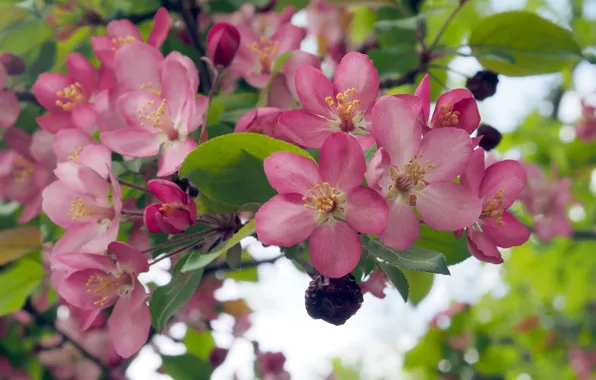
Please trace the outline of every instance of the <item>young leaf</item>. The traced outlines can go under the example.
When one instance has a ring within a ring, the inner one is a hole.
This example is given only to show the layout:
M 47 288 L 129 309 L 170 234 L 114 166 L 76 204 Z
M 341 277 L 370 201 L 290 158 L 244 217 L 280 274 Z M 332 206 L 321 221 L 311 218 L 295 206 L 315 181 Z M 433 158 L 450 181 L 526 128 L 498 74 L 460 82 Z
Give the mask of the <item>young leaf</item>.
M 162 355 L 162 371 L 177 380 L 208 380 L 211 378 L 211 374 L 213 370 L 209 362 L 201 359 L 196 356 L 187 354 L 176 356 Z
M 379 264 L 380 269 L 384 272 L 398 291 L 406 303 L 408 299 L 409 287 L 408 282 L 403 272 L 399 268 L 389 265 L 383 264 Z
M 44 273 L 41 264 L 35 261 L 27 259 L 21 259 L 11 265 L 0 273 L 0 284 L 3 284 L 0 288 L 0 316 L 8 315 L 20 309 L 23 305 L 28 297 L 37 287 L 43 277 Z
M 419 238 L 415 245 L 417 247 L 433 250 L 442 253 L 448 266 L 457 264 L 471 257 L 467 247 L 467 241 L 464 233 L 460 238 L 456 238 L 452 232 L 434 230 L 425 225 L 421 225 L 421 233 Z

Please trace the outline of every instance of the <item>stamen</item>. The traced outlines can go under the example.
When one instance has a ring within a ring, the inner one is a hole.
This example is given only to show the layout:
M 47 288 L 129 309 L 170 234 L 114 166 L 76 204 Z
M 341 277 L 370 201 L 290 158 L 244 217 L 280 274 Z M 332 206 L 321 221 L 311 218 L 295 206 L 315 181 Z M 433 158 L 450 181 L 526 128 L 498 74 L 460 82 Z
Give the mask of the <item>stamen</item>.
M 456 127 L 459 123 L 459 119 L 460 111 L 453 111 L 454 106 L 450 104 L 448 105 L 440 105 L 440 115 L 438 119 L 438 123 L 439 127 Z
M 59 107 L 66 111 L 71 111 L 75 108 L 77 104 L 83 103 L 87 101 L 87 99 L 82 86 L 79 82 L 75 82 L 62 90 L 57 91 L 56 94 L 60 99 L 56 100 L 55 104 Z
M 90 276 L 85 284 L 87 288 L 86 293 L 92 295 L 103 295 L 101 298 L 93 302 L 94 305 L 99 306 L 105 306 L 110 300 L 117 292 L 120 285 L 116 277 L 109 276 L 112 278 L 105 278 L 101 273 L 97 273 Z
M 88 209 L 81 198 L 76 195 L 71 203 L 69 212 L 65 215 L 70 216 L 73 221 L 75 221 L 82 217 L 91 215 L 93 214 L 92 210 Z
M 21 156 L 17 156 L 13 163 L 12 178 L 15 183 L 22 183 L 28 181 L 31 177 L 33 173 L 35 168 L 34 164 L 33 164 Z
M 357 91 L 355 88 L 350 88 L 336 95 L 335 100 L 330 96 L 326 97 L 325 100 L 330 107 L 334 108 L 340 120 L 340 128 L 346 132 L 350 132 L 354 130 L 355 126 L 353 120 L 356 112 L 356 108 L 360 106 L 360 100 L 356 99 Z
M 79 158 L 83 148 L 82 147 L 78 147 L 68 156 L 68 160 L 71 161 L 77 161 Z
M 134 36 L 128 35 L 127 36 L 123 36 L 117 37 L 112 39 L 112 43 L 113 47 L 112 46 L 112 51 L 114 51 L 123 46 L 131 43 L 137 41 L 137 40 Z
M 277 54 L 279 50 L 279 42 L 270 40 L 262 37 L 259 42 L 255 41 L 248 45 L 247 46 L 254 55 L 258 58 L 260 65 L 260 73 L 265 74 L 270 72 L 272 63 Z
M 318 224 L 325 222 L 329 218 L 332 213 L 334 217 L 343 218 L 343 205 L 346 200 L 346 195 L 326 182 L 323 183 L 314 185 L 315 186 L 307 191 L 312 195 L 303 197 L 301 199 L 305 202 L 304 207 L 318 211 L 316 218 Z
M 504 190 L 500 189 L 496 193 L 494 198 L 487 203 L 483 208 L 482 212 L 480 216 L 482 218 L 489 219 L 493 219 L 498 226 L 500 227 L 504 226 L 504 221 L 503 223 L 502 216 L 505 210 L 501 207 L 504 203 Z

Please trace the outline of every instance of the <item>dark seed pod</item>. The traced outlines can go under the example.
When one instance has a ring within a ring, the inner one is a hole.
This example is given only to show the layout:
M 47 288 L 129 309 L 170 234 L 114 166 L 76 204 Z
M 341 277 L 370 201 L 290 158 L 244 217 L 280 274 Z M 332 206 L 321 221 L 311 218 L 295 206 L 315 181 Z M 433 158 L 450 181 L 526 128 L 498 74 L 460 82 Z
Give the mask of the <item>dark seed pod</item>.
M 475 99 L 481 101 L 489 97 L 493 96 L 496 92 L 497 86 L 499 81 L 497 73 L 490 71 L 478 71 L 473 77 L 469 78 L 466 83 L 466 87 L 471 91 Z
M 359 310 L 363 301 L 363 294 L 353 275 L 349 274 L 340 278 L 330 278 L 317 274 L 310 283 L 305 293 L 305 304 L 308 314 L 314 319 L 320 319 L 337 326 L 342 325 Z
M 482 124 L 478 127 L 477 134 L 479 136 L 483 136 L 478 145 L 486 151 L 489 151 L 497 147 L 500 142 L 502 138 L 502 134 L 498 130 L 491 126 L 486 124 Z

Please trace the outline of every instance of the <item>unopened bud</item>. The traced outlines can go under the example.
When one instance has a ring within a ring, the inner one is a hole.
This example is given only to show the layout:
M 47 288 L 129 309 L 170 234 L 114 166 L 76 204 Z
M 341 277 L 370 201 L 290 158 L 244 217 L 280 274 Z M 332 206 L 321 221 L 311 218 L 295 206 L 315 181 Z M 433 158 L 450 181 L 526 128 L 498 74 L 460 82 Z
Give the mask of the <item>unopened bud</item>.
M 210 30 L 207 36 L 207 54 L 217 68 L 217 66 L 228 67 L 232 62 L 240 45 L 240 35 L 237 29 L 231 24 L 221 22 L 214 25 Z
M 478 71 L 473 77 L 469 78 L 466 83 L 466 87 L 471 91 L 475 99 L 482 101 L 483 100 L 494 95 L 496 93 L 497 85 L 499 81 L 498 74 L 491 71 Z
M 478 145 L 486 151 L 489 151 L 497 147 L 500 142 L 502 138 L 502 134 L 495 128 L 489 125 L 485 124 L 481 124 L 478 128 L 477 132 L 477 136 L 483 136 Z
M 314 319 L 322 319 L 327 322 L 337 326 L 342 325 L 358 311 L 363 301 L 363 294 L 353 275 L 349 274 L 340 278 L 330 278 L 317 274 L 310 283 L 305 295 L 305 304 L 308 314 Z
M 228 354 L 229 349 L 219 348 L 221 347 L 216 347 L 210 352 L 209 359 L 209 360 L 214 369 L 215 368 L 216 368 L 222 364 L 225 360 Z
M 25 72 L 26 68 L 24 60 L 19 57 L 14 55 L 10 53 L 4 53 L 0 55 L 0 63 L 5 69 L 8 75 L 14 76 L 19 75 Z

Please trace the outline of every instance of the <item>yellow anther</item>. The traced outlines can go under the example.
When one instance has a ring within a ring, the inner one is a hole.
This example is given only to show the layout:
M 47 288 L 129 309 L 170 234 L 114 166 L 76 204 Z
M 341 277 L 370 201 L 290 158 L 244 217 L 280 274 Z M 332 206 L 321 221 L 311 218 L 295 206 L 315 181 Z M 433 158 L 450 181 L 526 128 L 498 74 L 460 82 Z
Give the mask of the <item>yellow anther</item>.
M 70 217 L 74 221 L 75 221 L 82 217 L 92 215 L 92 211 L 87 208 L 83 200 L 79 196 L 75 196 L 72 202 L 69 210 L 66 215 Z
M 28 181 L 31 177 L 33 173 L 35 168 L 34 164 L 33 164 L 21 156 L 17 156 L 13 163 L 12 178 L 15 183 L 22 183 Z
M 313 196 L 305 197 L 307 196 L 301 198 L 305 202 L 304 207 L 311 208 L 323 214 L 331 213 L 345 201 L 345 195 L 337 190 L 335 187 L 331 187 L 329 183 L 323 181 L 323 183 L 315 185 L 307 191 Z
M 265 38 L 261 38 L 258 42 L 255 41 L 247 45 L 250 51 L 258 58 L 260 65 L 260 73 L 265 74 L 270 72 L 272 63 L 277 54 L 279 50 L 279 42 L 275 40 L 276 41 L 269 40 Z
M 340 119 L 340 126 L 344 131 L 349 132 L 354 129 L 353 120 L 356 110 L 356 108 L 360 106 L 360 100 L 355 98 L 358 92 L 355 88 L 351 88 L 337 94 L 336 93 L 335 100 L 330 96 L 326 97 L 325 100 L 328 105 L 335 110 Z
M 76 161 L 78 160 L 83 149 L 82 147 L 78 147 L 68 156 L 68 160 L 71 161 Z
M 87 281 L 85 285 L 87 288 L 86 293 L 90 295 L 102 296 L 101 298 L 93 302 L 94 305 L 99 306 L 105 306 L 110 300 L 112 296 L 116 295 L 117 291 L 121 284 L 116 277 L 111 276 L 110 275 L 108 279 L 101 274 L 97 273 L 90 276 Z
M 66 111 L 72 111 L 77 104 L 83 103 L 87 101 L 87 97 L 82 86 L 79 82 L 75 82 L 62 90 L 57 91 L 56 94 L 60 99 L 56 100 L 55 104 L 59 107 Z
M 436 166 L 428 160 L 425 161 L 425 167 L 419 161 L 423 157 L 420 155 L 415 155 L 402 169 L 391 167 L 390 174 L 393 183 L 390 187 L 386 195 L 386 199 L 395 199 L 400 196 L 404 197 L 405 200 L 411 203 L 415 203 L 416 199 L 415 194 L 411 193 L 415 190 L 422 190 L 425 186 L 424 177 L 428 169 L 432 169 Z
M 481 218 L 489 219 L 493 219 L 498 226 L 502 227 L 504 224 L 502 217 L 504 210 L 502 207 L 504 203 L 504 190 L 500 189 L 496 193 L 494 198 L 484 205 L 481 215 Z
M 440 108 L 438 122 L 439 127 L 456 127 L 459 123 L 459 119 L 460 111 L 453 111 L 454 105 L 441 105 Z
M 128 35 L 127 36 L 123 36 L 117 37 L 112 39 L 112 46 L 113 44 L 112 50 L 114 51 L 119 48 L 123 46 L 131 43 L 137 40 L 134 36 Z

